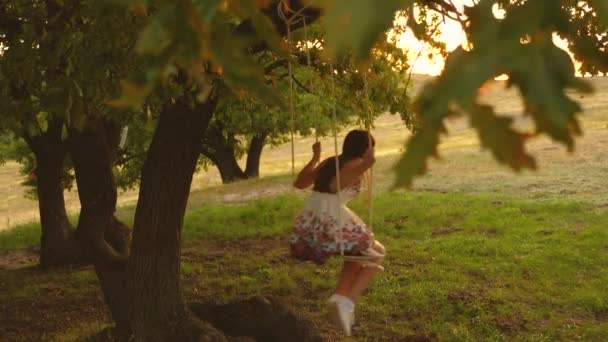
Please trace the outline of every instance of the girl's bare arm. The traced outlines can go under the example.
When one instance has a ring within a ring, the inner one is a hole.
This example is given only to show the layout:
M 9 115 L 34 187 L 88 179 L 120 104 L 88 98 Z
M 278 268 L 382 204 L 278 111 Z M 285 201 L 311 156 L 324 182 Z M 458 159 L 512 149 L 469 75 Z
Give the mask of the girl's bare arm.
M 315 181 L 318 171 L 318 165 L 320 160 L 321 150 L 320 143 L 316 142 L 313 146 L 313 157 L 305 167 L 301 170 L 293 184 L 293 186 L 299 189 L 305 189 L 311 186 Z

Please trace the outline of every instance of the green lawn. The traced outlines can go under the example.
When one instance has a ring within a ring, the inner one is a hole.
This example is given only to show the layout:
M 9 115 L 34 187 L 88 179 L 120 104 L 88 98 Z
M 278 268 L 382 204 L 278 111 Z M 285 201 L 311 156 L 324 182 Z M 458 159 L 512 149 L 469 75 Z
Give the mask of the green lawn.
M 394 341 L 417 337 L 427 337 L 445 341 L 513 340 L 531 341 L 581 340 L 602 342 L 608 338 L 608 211 L 599 205 L 555 200 L 539 201 L 486 194 L 398 192 L 382 194 L 375 199 L 375 234 L 389 248 L 385 272 L 379 276 L 357 310 L 358 323 L 352 341 Z M 338 335 L 325 321 L 323 303 L 331 293 L 339 265 L 339 257 L 322 266 L 294 261 L 289 256 L 286 242 L 291 222 L 302 201 L 300 194 L 286 194 L 239 204 L 210 203 L 193 209 L 188 213 L 184 228 L 185 245 L 182 266 L 185 294 L 189 300 L 225 302 L 258 294 L 280 297 L 315 321 L 330 339 Z M 48 339 L 68 339 L 98 330 L 108 323 L 92 269 L 84 268 L 45 273 L 27 268 L 19 271 L 0 271 L 2 312 L 0 317 L 11 317 L 7 324 L 0 324 L 0 336 L 12 336 L 11 327 L 31 327 L 21 331 L 25 340 L 37 339 L 44 330 Z M 67 331 L 51 319 L 41 321 L 37 309 L 23 315 L 25 304 L 33 306 L 43 302 L 48 317 L 69 317 L 79 326 Z M 18 239 L 17 230 L 0 235 L 4 241 Z M 367 212 L 360 201 L 352 205 L 365 218 Z M 86 314 L 77 303 L 91 303 Z

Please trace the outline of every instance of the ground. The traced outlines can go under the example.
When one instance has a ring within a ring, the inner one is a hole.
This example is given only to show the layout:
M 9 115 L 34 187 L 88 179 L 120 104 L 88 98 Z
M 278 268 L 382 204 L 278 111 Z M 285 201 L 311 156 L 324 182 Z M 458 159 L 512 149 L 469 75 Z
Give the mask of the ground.
M 586 110 L 582 118 L 585 134 L 577 143 L 575 154 L 566 153 L 564 147 L 539 138 L 529 148 L 539 160 L 540 170 L 517 175 L 494 162 L 487 152 L 480 151 L 475 134 L 467 127 L 465 118 L 452 120 L 441 148 L 443 161 L 433 162 L 427 176 L 415 180 L 413 191 L 386 192 L 393 177 L 390 169 L 407 135 L 395 116 L 385 115 L 378 120 L 374 132 L 378 141 L 378 160 L 375 179 L 374 224 L 376 235 L 389 249 L 385 268 L 357 310 L 355 337 L 343 340 L 325 320 L 323 302 L 331 294 L 339 264 L 337 257 L 321 267 L 291 260 L 286 249 L 290 223 L 307 193 L 289 190 L 289 146 L 266 150 L 262 168 L 265 178 L 219 187 L 214 172 L 197 174 L 184 227 L 183 286 L 187 300 L 224 303 L 260 294 L 278 298 L 313 320 L 328 340 L 380 341 L 435 340 L 503 340 L 542 341 L 565 340 L 608 341 L 608 230 L 608 194 L 606 190 L 608 127 L 608 80 L 595 79 L 599 93 L 581 99 Z M 34 267 L 39 228 L 33 223 L 0 234 L 0 340 L 70 341 L 102 329 L 109 323 L 94 273 L 89 266 L 44 273 Z M 19 217 L 35 217 L 35 205 L 22 198 L 14 165 L 0 167 L 0 191 L 7 197 L 0 211 L 0 221 L 14 226 Z M 513 91 L 501 90 L 502 83 L 496 83 L 484 96 L 507 116 L 522 109 Z M 132 221 L 136 192 L 121 194 L 120 216 L 127 222 Z M 300 139 L 296 149 L 298 164 L 303 165 L 310 154 L 311 139 Z M 352 205 L 365 219 L 368 213 L 361 200 Z M 74 210 L 75 194 L 68 194 L 68 203 Z M 329 155 L 330 139 L 324 141 L 324 155 Z M 525 119 L 517 119 L 517 125 L 528 126 Z

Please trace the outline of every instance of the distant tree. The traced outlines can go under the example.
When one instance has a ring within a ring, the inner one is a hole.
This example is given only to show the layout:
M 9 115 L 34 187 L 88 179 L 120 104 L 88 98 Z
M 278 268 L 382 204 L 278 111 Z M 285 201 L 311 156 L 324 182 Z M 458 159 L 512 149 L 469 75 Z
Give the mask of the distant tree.
M 293 127 L 291 121 L 291 111 L 287 108 L 270 104 L 247 93 L 242 97 L 229 92 L 221 98 L 210 124 L 205 133 L 202 152 L 218 169 L 224 183 L 242 179 L 258 177 L 261 153 L 266 143 L 277 144 L 287 141 L 292 130 L 297 134 L 305 136 L 313 134 L 324 136 L 332 133 L 331 111 L 335 101 L 337 112 L 337 126 L 341 127 L 350 124 L 367 122 L 371 125 L 376 117 L 384 112 L 399 113 L 408 128 L 414 129 L 416 121 L 414 113 L 409 110 L 409 98 L 406 87 L 407 58 L 402 50 L 396 47 L 395 41 L 379 44 L 376 48 L 374 61 L 364 75 L 355 68 L 351 58 L 347 58 L 336 65 L 335 90 L 331 90 L 330 65 L 320 59 L 322 44 L 317 42 L 309 51 L 312 60 L 310 68 L 305 58 L 306 52 L 303 47 L 308 43 L 303 40 L 292 42 L 299 47 L 294 58 L 294 94 L 295 107 Z M 272 80 L 273 88 L 285 98 L 289 99 L 289 74 L 285 59 L 273 58 L 265 64 L 266 77 Z M 243 155 L 247 156 L 245 170 L 239 166 L 238 161 Z M 317 41 L 323 41 L 322 37 L 316 37 Z
M 31 177 L 36 186 L 42 227 L 40 263 L 44 268 L 88 260 L 94 263 L 105 297 L 116 324 L 120 327 L 128 326 L 126 306 L 122 311 L 116 303 L 125 295 L 125 273 L 115 264 L 127 262 L 129 234 L 127 227 L 114 217 L 116 206 L 116 188 L 112 168 L 119 140 L 121 123 L 129 118 L 128 111 L 109 108 L 104 103 L 118 92 L 118 81 L 127 76 L 127 72 L 135 69 L 135 55 L 132 49 L 139 23 L 130 13 L 108 10 L 95 1 L 19 1 L 0 1 L 0 43 L 3 49 L 0 59 L 0 111 L 2 128 L 25 140 L 35 159 L 32 164 L 26 151 L 19 151 L 15 159 L 21 158 L 35 171 Z M 73 229 L 66 215 L 63 193 L 66 182 L 66 170 L 73 165 L 81 206 L 77 228 Z

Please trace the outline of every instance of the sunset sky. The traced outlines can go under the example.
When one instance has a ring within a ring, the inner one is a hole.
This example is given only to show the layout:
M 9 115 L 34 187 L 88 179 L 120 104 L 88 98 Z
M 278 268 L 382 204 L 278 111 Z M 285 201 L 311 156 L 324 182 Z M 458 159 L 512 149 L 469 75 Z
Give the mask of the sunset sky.
M 422 53 L 413 66 L 413 73 L 420 74 L 438 75 L 442 70 L 444 63 L 443 58 L 436 54 L 432 60 L 427 57 L 431 50 L 422 42 L 417 40 L 410 31 L 400 37 L 398 44 L 403 48 L 409 51 L 408 56 L 413 61 L 422 49 Z M 446 43 L 448 51 L 451 51 L 460 45 L 466 42 L 465 35 L 461 28 L 459 23 L 448 18 L 447 17 L 445 23 L 440 24 L 439 28 L 441 40 Z M 453 0 L 454 4 L 461 9 L 465 5 L 472 5 L 472 0 Z M 567 50 L 566 42 L 554 36 L 554 41 L 557 46 Z M 501 18 L 504 14 L 496 8 L 494 12 L 497 18 Z

